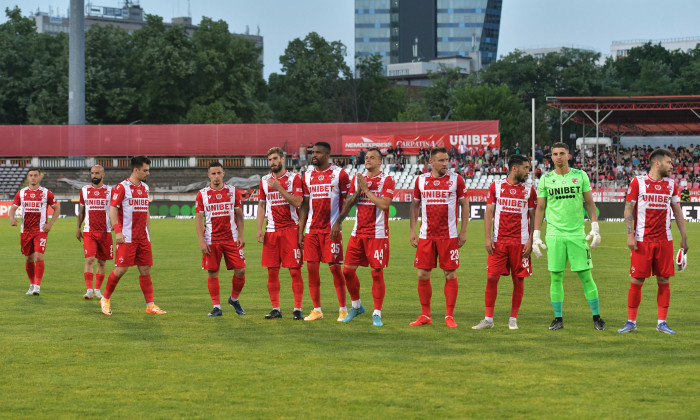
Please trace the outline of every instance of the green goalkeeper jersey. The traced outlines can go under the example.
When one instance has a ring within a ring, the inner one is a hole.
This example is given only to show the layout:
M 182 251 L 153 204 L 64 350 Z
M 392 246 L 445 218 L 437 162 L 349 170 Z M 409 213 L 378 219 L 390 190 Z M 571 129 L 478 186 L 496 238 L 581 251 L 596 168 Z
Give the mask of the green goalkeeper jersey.
M 585 212 L 583 194 L 591 190 L 589 179 L 584 171 L 571 168 L 567 174 L 559 175 L 554 171 L 550 171 L 540 179 L 538 190 L 538 198 L 546 198 L 546 213 L 547 225 L 546 236 L 550 235 L 574 237 L 585 237 L 584 228 L 584 216 Z

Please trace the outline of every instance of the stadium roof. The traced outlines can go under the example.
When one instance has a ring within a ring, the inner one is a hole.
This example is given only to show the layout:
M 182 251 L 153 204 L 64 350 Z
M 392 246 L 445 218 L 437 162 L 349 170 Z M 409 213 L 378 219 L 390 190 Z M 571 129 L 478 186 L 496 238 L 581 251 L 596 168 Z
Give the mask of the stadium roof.
M 598 124 L 601 135 L 613 137 L 624 136 L 685 136 L 700 135 L 700 95 L 692 96 L 635 96 L 613 97 L 547 97 L 548 106 L 561 110 L 563 124 L 570 120 L 580 124 L 594 127 Z M 564 117 L 565 112 L 568 116 Z

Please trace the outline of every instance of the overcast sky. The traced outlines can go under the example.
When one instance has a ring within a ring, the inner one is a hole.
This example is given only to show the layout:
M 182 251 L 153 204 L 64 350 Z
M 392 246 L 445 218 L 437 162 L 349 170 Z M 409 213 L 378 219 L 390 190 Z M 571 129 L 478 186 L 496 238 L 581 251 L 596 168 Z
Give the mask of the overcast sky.
M 504 55 L 516 49 L 564 45 L 595 50 L 605 55 L 609 54 L 611 42 L 616 40 L 645 39 L 654 40 L 700 36 L 700 0 L 578 0 L 503 0 L 503 9 L 498 54 Z M 310 32 L 316 31 L 329 41 L 340 40 L 348 47 L 348 62 L 352 65 L 354 53 L 354 0 L 197 0 L 189 2 L 193 23 L 198 23 L 202 16 L 225 20 L 232 32 L 244 33 L 247 25 L 251 34 L 256 34 L 259 27 L 264 40 L 265 77 L 274 72 L 280 72 L 279 56 L 283 54 L 288 42 L 295 38 L 302 38 Z M 141 7 L 148 13 L 161 15 L 167 23 L 174 17 L 188 15 L 188 0 L 140 0 Z M 51 7 L 54 14 L 67 15 L 70 0 L 2 0 L 3 10 L 6 5 L 19 5 L 24 15 L 32 14 L 38 9 L 47 13 Z M 93 5 L 117 7 L 123 4 L 123 0 L 93 0 Z M 5 21 L 4 12 L 0 21 Z

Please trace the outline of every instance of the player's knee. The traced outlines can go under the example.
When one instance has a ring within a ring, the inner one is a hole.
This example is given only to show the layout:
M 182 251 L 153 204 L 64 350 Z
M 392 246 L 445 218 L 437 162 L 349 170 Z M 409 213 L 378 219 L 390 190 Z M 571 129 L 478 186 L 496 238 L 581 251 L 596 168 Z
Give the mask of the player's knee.
M 235 269 L 234 271 L 234 275 L 238 277 L 244 277 L 246 272 L 246 270 L 245 268 L 241 268 L 239 269 Z
M 92 265 L 94 263 L 95 259 L 95 257 L 86 257 L 85 260 L 86 265 Z M 104 265 L 104 262 L 102 262 L 102 265 Z
M 447 280 L 455 280 L 457 279 L 457 275 L 456 270 L 449 270 L 451 271 L 446 271 L 444 272 L 446 281 Z
M 667 284 L 670 282 L 670 278 L 669 277 L 665 277 L 657 276 L 657 283 L 660 284 Z

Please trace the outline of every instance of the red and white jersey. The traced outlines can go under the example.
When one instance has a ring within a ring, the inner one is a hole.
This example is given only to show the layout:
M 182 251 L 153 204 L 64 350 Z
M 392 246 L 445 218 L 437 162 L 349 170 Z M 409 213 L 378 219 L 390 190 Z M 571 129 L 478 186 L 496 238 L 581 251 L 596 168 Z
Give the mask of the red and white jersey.
M 332 163 L 326 170 L 320 171 L 313 167 L 310 168 L 305 172 L 302 185 L 303 189 L 304 197 L 309 197 L 309 211 L 306 226 L 306 233 L 330 233 L 332 226 L 338 218 L 343 202 L 344 197 L 348 192 L 350 184 L 349 178 L 346 172 L 341 168 Z
M 272 173 L 263 176 L 260 182 L 259 193 L 259 201 L 266 203 L 265 216 L 267 220 L 266 232 L 272 232 L 298 226 L 299 216 L 298 209 L 293 206 L 283 197 L 281 193 L 273 189 L 270 189 L 267 183 L 270 178 L 275 179 L 280 182 L 283 188 L 289 193 L 296 196 L 303 196 L 303 191 L 301 177 L 288 171 L 279 178 L 275 178 Z
M 635 211 L 636 215 L 635 226 L 635 240 L 640 241 L 665 241 L 672 240 L 671 223 L 671 204 L 680 203 L 680 191 L 677 184 L 673 179 L 666 177 L 656 181 L 650 178 L 647 173 L 633 178 L 627 191 L 626 201 L 635 202 Z
M 537 196 L 533 186 L 528 183 L 510 184 L 505 176 L 504 178 L 495 181 L 490 185 L 487 197 L 487 204 L 495 205 L 492 240 L 496 242 L 524 244 L 529 240 L 529 211 L 535 209 Z
M 147 225 L 149 216 L 149 188 L 146 184 L 142 182 L 138 185 L 133 184 L 130 179 L 126 179 L 115 186 L 112 190 L 112 195 L 111 206 L 117 207 L 118 211 L 118 221 L 122 226 L 122 232 L 125 238 L 125 243 L 146 242 L 150 242 L 150 238 Z
M 421 222 L 419 238 L 424 239 L 445 239 L 458 237 L 457 222 L 460 210 L 459 201 L 467 198 L 467 191 L 464 180 L 458 175 L 448 171 L 444 176 L 437 178 L 433 177 L 432 172 L 421 175 L 416 179 L 413 196 L 413 200 L 421 200 Z M 465 219 L 468 215 L 462 215 Z
M 85 207 L 84 232 L 111 232 L 111 227 L 109 216 L 110 201 L 112 188 L 106 185 L 97 188 L 90 184 L 82 187 L 79 200 L 80 205 Z
M 47 189 L 41 186 L 33 190 L 27 186 L 16 193 L 13 204 L 22 208 L 22 216 L 20 230 L 21 233 L 29 233 L 40 232 L 47 222 L 48 214 L 48 207 L 56 204 L 53 193 Z
M 197 195 L 196 200 L 196 213 L 204 213 L 204 221 L 205 229 L 204 236 L 207 244 L 227 243 L 236 242 L 238 239 L 238 234 L 234 208 L 242 208 L 242 196 L 240 190 L 230 185 L 225 184 L 219 189 L 214 189 L 210 185 L 200 190 Z
M 372 238 L 388 238 L 389 229 L 388 226 L 389 210 L 382 210 L 373 203 L 364 193 L 360 193 L 357 203 L 356 221 L 352 232 L 352 236 Z M 372 178 L 366 178 L 368 185 L 370 191 L 378 197 L 393 197 L 395 184 L 393 178 L 381 172 Z M 348 194 L 352 195 L 358 190 L 356 177 L 353 177 Z

